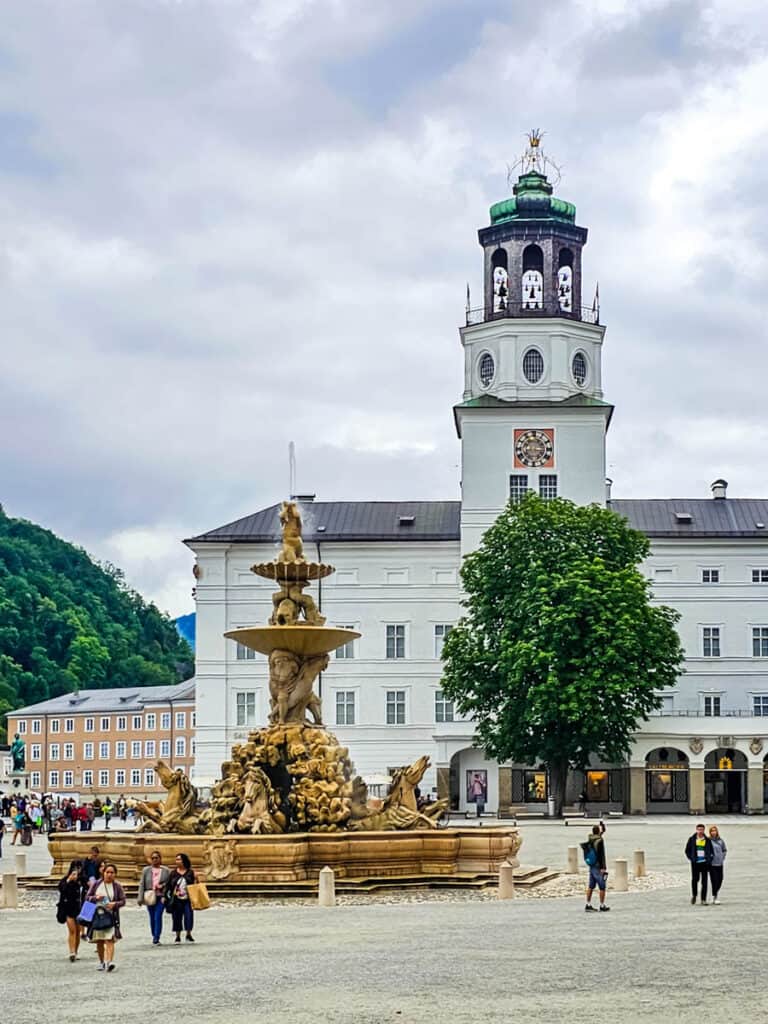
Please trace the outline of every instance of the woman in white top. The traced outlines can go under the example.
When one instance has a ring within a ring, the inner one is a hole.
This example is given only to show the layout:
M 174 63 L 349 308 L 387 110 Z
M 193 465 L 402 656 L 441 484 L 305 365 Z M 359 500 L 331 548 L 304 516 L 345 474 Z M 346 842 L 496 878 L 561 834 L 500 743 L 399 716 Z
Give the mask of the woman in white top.
M 119 911 L 126 903 L 124 891 L 116 879 L 117 868 L 113 863 L 105 863 L 102 878 L 93 880 L 87 894 L 86 899 L 95 902 L 112 914 L 112 923 L 104 928 L 93 927 L 89 933 L 90 940 L 96 944 L 99 961 L 99 970 L 111 972 L 115 969 L 114 958 L 114 945 L 121 937 L 119 917 Z M 98 917 L 94 917 L 94 924 L 98 923 Z
M 162 858 L 159 850 L 153 850 L 150 856 L 150 864 L 143 869 L 139 884 L 138 897 L 138 903 L 147 907 L 149 918 L 153 945 L 159 945 L 162 931 L 164 904 L 164 891 L 170 877 L 170 870 L 162 864 Z

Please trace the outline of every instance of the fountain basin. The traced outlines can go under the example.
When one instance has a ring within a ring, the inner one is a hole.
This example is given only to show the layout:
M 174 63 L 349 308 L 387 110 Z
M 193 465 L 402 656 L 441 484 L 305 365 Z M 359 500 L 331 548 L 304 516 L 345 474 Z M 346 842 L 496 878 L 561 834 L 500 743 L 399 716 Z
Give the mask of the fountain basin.
M 327 564 L 308 562 L 289 562 L 273 561 L 253 565 L 250 570 L 257 575 L 277 582 L 296 583 L 303 583 L 324 578 L 332 574 L 335 570 L 333 566 Z
M 224 636 L 242 643 L 246 647 L 266 655 L 270 654 L 275 650 L 287 650 L 299 655 L 308 657 L 330 653 L 348 642 L 361 636 L 357 631 L 333 627 L 301 625 L 250 627 L 240 628 L 226 632 Z

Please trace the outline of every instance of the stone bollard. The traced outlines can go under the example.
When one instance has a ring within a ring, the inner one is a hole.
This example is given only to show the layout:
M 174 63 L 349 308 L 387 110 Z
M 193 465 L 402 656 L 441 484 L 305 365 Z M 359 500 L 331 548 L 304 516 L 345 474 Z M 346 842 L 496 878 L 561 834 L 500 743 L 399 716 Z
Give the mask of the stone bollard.
M 335 906 L 335 878 L 334 871 L 326 865 L 319 873 L 318 898 L 319 906 L 324 907 L 331 907 Z
M 498 899 L 505 900 L 514 898 L 515 893 L 514 878 L 514 868 L 512 864 L 508 863 L 501 863 L 499 870 Z
M 578 846 L 569 846 L 567 853 L 567 873 L 574 874 L 578 874 Z
M 614 879 L 613 890 L 619 892 L 624 892 L 628 891 L 628 864 L 626 858 L 617 858 L 614 862 Z
M 27 862 L 26 853 L 15 853 L 15 859 L 16 875 L 20 878 L 25 876 L 27 872 Z
M 641 878 L 646 876 L 645 855 L 643 850 L 638 849 L 634 851 L 634 878 Z
M 2 889 L 3 901 L 2 906 L 7 909 L 14 909 L 18 908 L 17 877 L 15 873 L 4 873 L 2 876 Z

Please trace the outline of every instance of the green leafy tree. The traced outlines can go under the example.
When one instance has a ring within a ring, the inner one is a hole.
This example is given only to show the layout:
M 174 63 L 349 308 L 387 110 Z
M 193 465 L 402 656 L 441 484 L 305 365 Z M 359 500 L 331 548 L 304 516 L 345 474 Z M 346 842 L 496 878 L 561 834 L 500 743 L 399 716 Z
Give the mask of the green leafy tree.
M 675 626 L 680 615 L 671 608 L 651 605 L 651 586 L 637 568 L 650 549 L 646 538 L 615 513 L 595 505 L 583 507 L 561 499 L 546 501 L 530 494 L 523 502 L 510 504 L 484 536 L 480 547 L 465 558 L 461 572 L 466 613 L 445 641 L 443 689 L 462 713 L 474 717 L 479 745 L 495 760 L 547 765 L 557 814 L 562 808 L 568 769 L 587 767 L 591 753 L 608 762 L 626 759 L 637 724 L 662 705 L 659 692 L 673 684 L 681 672 L 684 655 Z

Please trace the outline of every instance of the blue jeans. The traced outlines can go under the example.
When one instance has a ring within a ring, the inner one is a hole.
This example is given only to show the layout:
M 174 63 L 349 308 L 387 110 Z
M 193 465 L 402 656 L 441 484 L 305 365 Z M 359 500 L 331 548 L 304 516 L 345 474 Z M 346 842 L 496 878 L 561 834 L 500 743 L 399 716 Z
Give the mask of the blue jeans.
M 184 900 L 174 899 L 171 910 L 173 925 L 173 929 L 177 934 L 181 932 L 183 923 L 184 930 L 188 932 L 192 932 L 194 919 L 192 908 L 189 899 Z
M 164 904 L 159 900 L 152 906 L 147 907 L 153 941 L 158 942 L 161 936 L 162 930 Z

